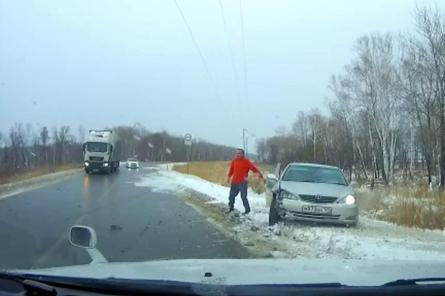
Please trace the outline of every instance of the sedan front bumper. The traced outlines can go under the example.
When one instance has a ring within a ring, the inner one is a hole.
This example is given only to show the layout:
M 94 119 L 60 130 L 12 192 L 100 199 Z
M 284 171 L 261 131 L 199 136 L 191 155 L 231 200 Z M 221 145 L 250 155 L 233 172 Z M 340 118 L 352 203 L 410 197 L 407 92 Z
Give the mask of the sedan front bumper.
M 314 203 L 310 203 L 294 200 L 284 199 L 278 202 L 278 213 L 282 218 L 299 220 L 301 221 L 322 222 L 340 224 L 348 224 L 353 225 L 358 222 L 358 206 L 355 204 L 351 205 L 332 203 L 322 204 Z

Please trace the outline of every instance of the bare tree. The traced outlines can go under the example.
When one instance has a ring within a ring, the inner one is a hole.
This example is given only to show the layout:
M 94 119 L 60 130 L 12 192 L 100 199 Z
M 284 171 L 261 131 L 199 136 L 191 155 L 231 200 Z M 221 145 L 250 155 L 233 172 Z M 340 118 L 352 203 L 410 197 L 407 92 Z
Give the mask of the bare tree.
M 333 96 L 329 105 L 331 113 L 329 117 L 300 113 L 292 126 L 292 135 L 280 134 L 265 140 L 268 161 L 295 160 L 313 161 L 337 164 L 344 168 L 349 167 L 350 178 L 355 167 L 355 176 L 364 175 L 365 179 L 371 179 L 372 187 L 375 180 L 381 178 L 388 184 L 393 183 L 396 174 L 413 177 L 413 170 L 418 168 L 419 159 L 425 163 L 429 183 L 435 172 L 439 172 L 442 186 L 445 184 L 445 18 L 438 8 L 420 7 L 413 13 L 418 31 L 397 39 L 391 33 L 365 35 L 357 40 L 355 46 L 355 55 L 340 74 L 333 77 L 329 86 Z
M 427 169 L 428 179 L 428 183 L 432 183 L 432 175 L 434 172 L 434 159 L 435 135 L 436 125 L 434 116 L 437 105 L 435 96 L 433 71 L 431 71 L 430 62 L 425 53 L 423 46 L 423 42 L 421 45 L 414 37 L 408 36 L 403 39 L 402 43 L 405 49 L 401 64 L 402 92 L 404 99 L 404 107 L 412 120 L 417 122 L 417 126 L 420 131 L 420 135 L 422 151 L 424 156 Z
M 439 120 L 439 147 L 440 151 L 439 156 L 440 181 L 441 187 L 445 187 L 445 17 L 441 11 L 437 8 L 434 9 L 430 7 L 425 6 L 421 7 L 417 7 L 414 14 L 417 31 L 419 37 L 414 44 L 423 58 L 427 63 L 431 71 L 433 92 L 435 101 L 437 105 L 437 109 L 436 115 Z
M 400 97 L 398 96 L 399 80 L 394 46 L 394 40 L 392 36 L 388 34 L 384 35 L 374 34 L 376 35 L 365 36 L 359 39 L 356 46 L 358 57 L 353 63 L 352 73 L 354 74 L 358 101 L 362 108 L 368 115 L 375 131 L 378 135 L 379 143 L 382 153 L 382 157 L 385 179 L 387 183 L 391 182 L 393 177 L 395 153 L 396 144 L 399 125 Z

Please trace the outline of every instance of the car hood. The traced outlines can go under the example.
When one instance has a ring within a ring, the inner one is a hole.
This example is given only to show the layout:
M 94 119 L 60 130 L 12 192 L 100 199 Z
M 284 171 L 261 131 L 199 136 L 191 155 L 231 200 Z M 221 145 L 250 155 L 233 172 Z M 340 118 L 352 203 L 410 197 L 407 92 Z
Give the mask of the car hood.
M 66 267 L 61 267 L 45 269 L 21 270 L 9 271 L 15 273 L 88 278 L 99 279 L 113 278 L 122 279 L 166 280 L 193 283 L 205 283 L 225 285 L 281 284 L 305 284 L 338 283 L 355 286 L 379 286 L 391 281 L 402 279 L 445 277 L 445 261 L 432 261 L 418 260 L 414 261 L 368 260 L 314 259 L 188 259 L 186 260 L 169 260 L 132 263 L 98 263 Z
M 322 183 L 299 182 L 285 181 L 281 181 L 280 185 L 281 189 L 283 189 L 289 192 L 294 194 L 315 195 L 330 196 L 334 196 L 339 198 L 344 197 L 349 194 L 353 194 L 353 191 L 351 187 L 342 185 Z

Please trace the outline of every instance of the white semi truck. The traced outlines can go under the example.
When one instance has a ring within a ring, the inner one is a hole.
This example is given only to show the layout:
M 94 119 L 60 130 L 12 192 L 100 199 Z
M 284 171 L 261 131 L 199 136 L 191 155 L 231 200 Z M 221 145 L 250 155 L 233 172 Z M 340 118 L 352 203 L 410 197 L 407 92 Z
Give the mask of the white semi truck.
M 97 172 L 104 172 L 108 174 L 116 171 L 119 167 L 119 160 L 115 156 L 114 150 L 115 148 L 115 142 L 116 140 L 112 130 L 90 130 L 86 141 L 83 146 L 84 158 L 84 168 L 86 173 Z

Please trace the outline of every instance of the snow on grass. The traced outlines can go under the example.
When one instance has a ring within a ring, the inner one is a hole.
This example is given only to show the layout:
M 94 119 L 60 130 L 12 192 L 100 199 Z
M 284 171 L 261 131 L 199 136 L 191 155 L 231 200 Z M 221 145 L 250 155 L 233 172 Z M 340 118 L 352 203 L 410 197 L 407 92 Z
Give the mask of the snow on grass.
M 274 241 L 280 247 L 275 250 L 270 250 L 270 254 L 274 257 L 285 257 L 365 259 L 384 259 L 388 260 L 405 259 L 429 259 L 433 260 L 445 258 L 445 238 L 443 232 L 414 229 L 374 220 L 366 217 L 361 217 L 358 227 L 351 228 L 323 225 L 304 224 L 289 222 L 281 223 L 272 227 L 268 226 L 268 211 L 264 194 L 257 194 L 249 190 L 249 199 L 252 211 L 248 219 L 240 218 L 241 223 L 233 229 L 240 235 L 255 232 L 259 241 L 266 239 Z M 165 166 L 160 169 L 145 175 L 134 185 L 148 187 L 154 191 L 164 191 L 176 193 L 188 190 L 192 190 L 210 197 L 208 203 L 220 203 L 227 204 L 229 191 L 228 187 L 212 183 L 195 176 L 183 174 L 169 170 Z M 235 208 L 240 212 L 244 210 L 240 197 L 236 199 Z
M 144 186 L 151 187 L 155 190 L 164 190 L 172 192 L 179 191 L 186 189 L 190 189 L 205 195 L 209 196 L 212 200 L 226 204 L 228 203 L 229 187 L 222 186 L 202 179 L 195 176 L 182 174 L 175 171 L 165 170 L 161 169 L 156 173 L 147 174 L 141 181 L 135 183 L 136 186 Z M 265 209 L 265 198 L 264 194 L 257 194 L 249 189 L 248 194 L 250 204 L 252 208 Z M 238 195 L 235 205 L 235 208 L 240 211 L 244 210 L 241 200 Z
M 167 162 L 169 163 L 165 163 L 157 164 L 157 167 L 163 170 L 174 170 L 172 169 L 176 166 L 182 166 L 187 165 L 187 162 Z M 152 168 L 150 167 L 149 167 L 150 169 Z
M 439 191 L 430 191 L 426 186 L 407 186 L 393 185 L 395 186 L 379 187 L 372 190 L 368 188 L 360 187 L 355 190 L 358 195 L 359 204 L 363 215 L 395 223 L 401 225 L 426 229 L 433 229 L 441 231 L 445 229 L 445 205 L 442 201 L 445 195 Z

